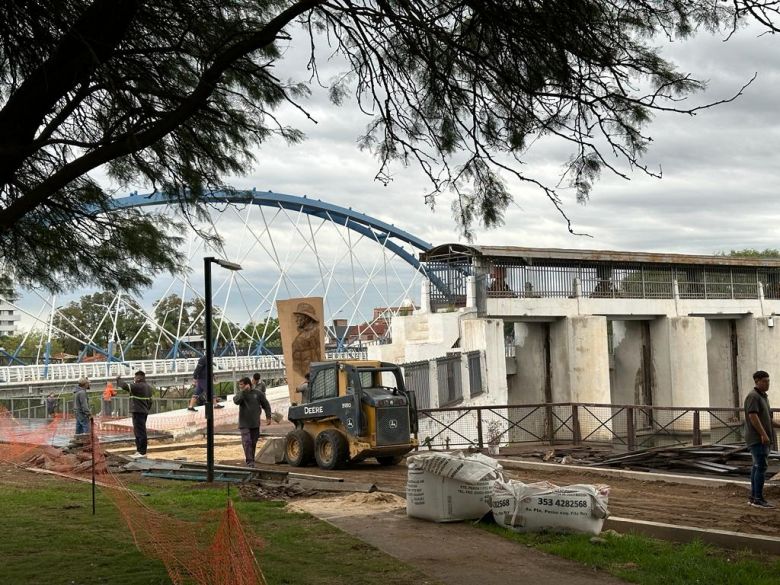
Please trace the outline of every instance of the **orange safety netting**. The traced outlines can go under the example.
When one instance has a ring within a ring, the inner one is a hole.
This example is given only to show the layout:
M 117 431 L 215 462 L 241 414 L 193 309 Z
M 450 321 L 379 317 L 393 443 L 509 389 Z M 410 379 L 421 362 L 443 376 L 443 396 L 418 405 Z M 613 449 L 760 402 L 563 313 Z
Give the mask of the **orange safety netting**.
M 83 478 L 92 476 L 94 446 L 94 466 L 96 482 L 116 506 L 127 525 L 137 547 L 146 556 L 162 560 L 174 585 L 267 585 L 252 549 L 262 545 L 261 540 L 245 531 L 230 500 L 223 511 L 208 515 L 196 522 L 186 521 L 164 515 L 145 504 L 138 493 L 124 485 L 119 476 L 111 472 L 93 426 L 90 434 L 78 438 L 82 446 L 65 451 L 50 444 L 65 431 L 73 432 L 72 423 L 68 424 L 58 417 L 46 424 L 26 427 L 7 413 L 0 413 L 0 460 L 23 466 L 36 467 Z

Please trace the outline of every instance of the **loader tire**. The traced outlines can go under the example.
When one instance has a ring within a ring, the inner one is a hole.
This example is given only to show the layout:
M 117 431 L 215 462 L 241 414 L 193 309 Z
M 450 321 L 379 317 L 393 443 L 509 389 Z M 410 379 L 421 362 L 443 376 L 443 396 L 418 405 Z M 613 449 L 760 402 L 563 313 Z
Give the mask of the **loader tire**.
M 321 469 L 331 470 L 340 468 L 346 464 L 348 457 L 348 445 L 344 436 L 338 431 L 334 429 L 328 429 L 319 433 L 316 438 L 314 448 L 314 453 L 317 464 Z
M 312 438 L 308 433 L 301 429 L 297 429 L 290 432 L 286 437 L 285 456 L 288 464 L 297 467 L 304 467 L 310 464 L 314 457 L 314 442 Z

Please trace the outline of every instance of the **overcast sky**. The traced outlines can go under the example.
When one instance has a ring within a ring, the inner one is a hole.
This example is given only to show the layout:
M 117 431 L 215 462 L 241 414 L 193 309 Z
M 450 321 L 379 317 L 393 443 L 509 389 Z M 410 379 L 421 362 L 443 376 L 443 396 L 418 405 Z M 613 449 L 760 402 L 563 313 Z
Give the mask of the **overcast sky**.
M 553 206 L 532 187 L 513 185 L 514 204 L 509 207 L 504 228 L 477 231 L 477 243 L 507 245 L 687 252 L 706 254 L 733 248 L 758 247 L 779 247 L 772 226 L 780 215 L 780 201 L 774 196 L 780 174 L 780 125 L 775 107 L 780 99 L 780 39 L 758 35 L 758 30 L 742 30 L 726 43 L 720 37 L 703 34 L 690 41 L 673 43 L 658 39 L 668 57 L 708 85 L 707 91 L 693 96 L 688 102 L 701 104 L 732 96 L 755 72 L 759 76 L 738 100 L 692 116 L 671 114 L 658 115 L 645 131 L 654 138 L 644 160 L 651 169 L 663 169 L 663 179 L 654 179 L 635 171 L 630 181 L 605 173 L 597 184 L 587 205 L 579 205 L 572 191 L 560 190 L 566 213 L 573 219 L 576 231 L 590 233 L 590 238 L 571 236 Z M 259 152 L 257 168 L 246 177 L 235 179 L 236 185 L 312 195 L 389 220 L 434 243 L 459 240 L 446 194 L 435 212 L 430 212 L 422 202 L 428 186 L 416 168 L 395 168 L 394 181 L 387 187 L 373 180 L 377 167 L 373 157 L 356 149 L 355 142 L 367 120 L 348 108 L 335 108 L 317 99 L 312 111 L 320 124 L 299 123 L 309 138 L 304 144 L 291 147 L 275 146 Z M 553 184 L 569 152 L 541 141 L 527 159 L 526 171 Z
M 700 34 L 692 40 L 672 43 L 658 38 L 664 55 L 708 85 L 706 92 L 694 95 L 688 102 L 698 104 L 728 98 L 757 72 L 757 79 L 737 101 L 704 111 L 693 117 L 669 113 L 657 116 L 645 131 L 654 139 L 643 161 L 651 168 L 664 170 L 662 180 L 634 172 L 630 181 L 605 173 L 596 185 L 586 206 L 577 203 L 573 191 L 560 190 L 565 212 L 573 219 L 575 231 L 588 233 L 591 237 L 571 236 L 556 210 L 537 189 L 511 184 L 514 203 L 510 205 L 503 228 L 476 231 L 476 244 L 677 252 L 706 254 L 744 248 L 780 248 L 774 228 L 780 219 L 780 202 L 775 194 L 780 180 L 780 125 L 775 106 L 780 100 L 780 39 L 761 35 L 758 29 L 744 29 L 723 43 L 723 37 Z M 252 188 L 313 197 L 361 211 L 394 224 L 434 244 L 461 241 L 450 211 L 451 198 L 443 194 L 435 212 L 426 207 L 422 198 L 430 188 L 417 168 L 393 167 L 393 181 L 387 186 L 374 180 L 378 163 L 369 153 L 360 151 L 355 143 L 369 120 L 350 103 L 338 108 L 330 104 L 322 91 L 315 90 L 308 106 L 316 124 L 290 109 L 280 111 L 284 120 L 307 133 L 303 144 L 288 146 L 279 141 L 269 141 L 257 153 L 257 165 L 245 175 L 228 180 L 237 188 Z M 569 152 L 550 142 L 541 141 L 526 159 L 526 173 L 554 185 Z M 300 79 L 308 56 L 300 47 L 290 47 L 278 75 Z M 247 239 L 237 218 L 222 218 L 228 249 L 246 248 Z M 149 306 L 171 282 L 161 278 L 144 298 Z M 321 75 L 325 80 L 342 69 L 340 64 L 320 61 Z M 267 285 L 261 272 L 244 274 L 260 288 Z M 304 262 L 305 254 L 298 263 L 301 273 L 313 271 L 317 265 Z M 195 252 L 194 273 L 200 283 L 200 252 Z M 364 301 L 376 307 L 384 300 L 369 296 Z M 38 301 L 27 300 L 30 311 Z M 73 291 L 73 298 L 86 291 Z M 338 245 L 338 236 L 328 241 Z

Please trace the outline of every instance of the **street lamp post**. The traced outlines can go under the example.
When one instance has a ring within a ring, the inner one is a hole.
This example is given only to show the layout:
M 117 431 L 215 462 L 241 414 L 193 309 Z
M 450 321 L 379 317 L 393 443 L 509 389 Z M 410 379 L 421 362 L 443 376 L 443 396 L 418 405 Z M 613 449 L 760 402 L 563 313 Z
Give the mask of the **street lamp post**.
M 214 395 L 213 378 L 212 320 L 211 264 L 214 263 L 229 270 L 235 271 L 242 270 L 239 264 L 212 257 L 205 257 L 204 262 L 205 324 L 206 373 L 206 403 L 205 407 L 207 430 L 206 442 L 207 446 L 207 482 L 213 482 L 214 478 L 214 416 L 213 401 Z

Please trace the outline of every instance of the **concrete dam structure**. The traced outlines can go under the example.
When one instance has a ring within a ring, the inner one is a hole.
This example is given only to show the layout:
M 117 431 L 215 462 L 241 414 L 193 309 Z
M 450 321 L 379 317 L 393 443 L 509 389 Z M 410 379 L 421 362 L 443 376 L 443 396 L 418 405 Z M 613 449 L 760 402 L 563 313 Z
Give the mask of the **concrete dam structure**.
M 615 405 L 646 405 L 656 407 L 741 407 L 743 398 L 753 388 L 752 373 L 759 368 L 780 375 L 780 320 L 775 328 L 775 316 L 780 314 L 780 260 L 774 259 L 603 251 L 477 246 L 449 244 L 434 247 L 420 256 L 431 278 L 423 284 L 421 308 L 412 315 L 395 317 L 392 326 L 392 344 L 369 348 L 369 355 L 402 363 L 428 363 L 431 387 L 423 401 L 422 407 L 534 404 L 567 402 Z M 475 377 L 468 368 L 480 363 L 480 391 L 442 392 L 441 385 L 448 377 L 435 372 L 443 355 L 483 352 L 482 360 L 461 360 L 459 378 L 471 382 Z M 683 420 L 676 427 L 690 425 Z

